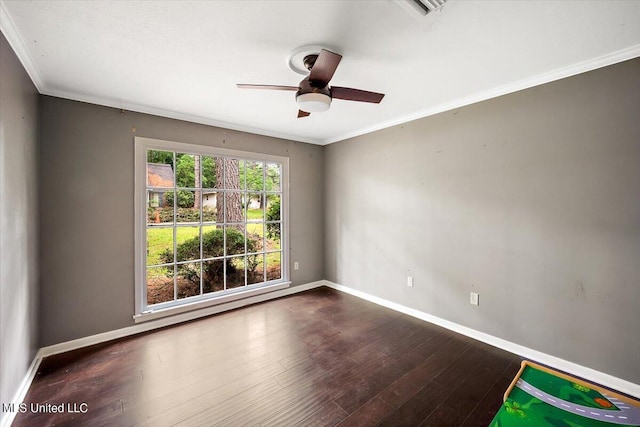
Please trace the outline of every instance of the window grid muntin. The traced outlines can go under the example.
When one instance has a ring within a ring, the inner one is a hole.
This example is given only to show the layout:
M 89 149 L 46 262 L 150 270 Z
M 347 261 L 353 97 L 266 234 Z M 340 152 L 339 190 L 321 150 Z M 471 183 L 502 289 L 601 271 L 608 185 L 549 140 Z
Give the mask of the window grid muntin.
M 283 272 L 285 255 L 282 243 L 282 235 L 280 239 L 280 250 L 266 250 L 267 232 L 267 224 L 275 223 L 280 224 L 281 234 L 283 229 L 282 207 L 279 221 L 267 221 L 267 195 L 279 195 L 281 203 L 284 196 L 283 179 L 283 163 L 277 161 L 261 160 L 254 160 L 232 156 L 206 156 L 214 159 L 218 158 L 233 159 L 238 161 L 239 175 L 241 166 L 243 170 L 241 188 L 226 188 L 227 162 L 222 162 L 223 170 L 223 188 L 218 188 L 218 182 L 214 188 L 202 186 L 202 180 L 203 166 L 202 159 L 206 155 L 177 150 L 165 150 L 146 147 L 145 156 L 150 151 L 172 151 L 173 181 L 173 223 L 150 224 L 145 217 L 145 240 L 148 246 L 148 230 L 155 228 L 173 228 L 173 247 L 174 263 L 146 265 L 146 257 L 143 262 L 145 273 L 152 267 L 169 266 L 173 265 L 173 284 L 174 296 L 173 301 L 162 302 L 149 305 L 147 301 L 147 293 L 148 289 L 145 285 L 144 309 L 151 307 L 155 308 L 174 303 L 205 298 L 212 293 L 219 293 L 251 287 L 260 287 L 270 282 L 267 277 L 267 255 L 271 253 L 278 253 L 280 262 L 280 278 L 274 280 L 284 280 Z M 179 265 L 189 264 L 197 261 L 200 265 L 200 295 L 183 298 L 178 298 L 178 288 L 177 281 Z M 200 258 L 196 260 L 177 261 L 177 228 L 198 226 Z M 181 187 L 177 185 L 177 154 L 200 156 L 200 187 Z M 178 191 L 193 191 L 199 195 L 199 222 L 178 222 Z M 223 234 L 223 255 L 219 257 L 203 258 L 203 226 L 222 226 Z M 223 290 L 204 294 L 203 271 L 204 261 L 223 260 Z M 203 221 L 203 191 L 213 189 L 223 197 L 222 210 L 222 222 Z M 244 254 L 227 255 L 227 228 L 235 224 L 244 226 Z M 226 194 L 230 192 L 240 193 L 245 205 L 243 209 L 243 222 L 227 222 L 227 211 Z M 244 285 L 232 288 L 228 288 L 227 261 L 234 258 L 244 258 Z M 247 224 L 253 225 L 262 224 L 263 233 L 262 240 L 262 250 L 258 252 L 248 252 Z M 262 270 L 263 281 L 248 285 L 248 256 L 262 256 Z M 262 174 L 262 190 L 253 189 L 249 190 L 247 182 L 247 166 L 250 162 L 261 164 Z M 248 216 L 249 205 L 248 196 L 252 193 L 259 193 L 264 203 L 262 211 L 262 221 L 249 221 Z M 278 190 L 266 190 L 266 184 L 268 165 L 277 165 Z M 145 178 L 147 195 L 150 190 L 157 189 L 165 190 L 172 187 L 149 186 Z

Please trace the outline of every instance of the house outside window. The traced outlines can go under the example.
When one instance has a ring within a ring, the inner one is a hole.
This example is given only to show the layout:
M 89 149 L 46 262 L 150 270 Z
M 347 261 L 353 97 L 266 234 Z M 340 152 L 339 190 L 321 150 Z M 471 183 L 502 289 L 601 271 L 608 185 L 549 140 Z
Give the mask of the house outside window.
M 288 198 L 288 158 L 136 137 L 135 141 L 136 173 L 136 321 L 148 320 L 188 309 L 193 309 L 288 286 L 287 214 Z

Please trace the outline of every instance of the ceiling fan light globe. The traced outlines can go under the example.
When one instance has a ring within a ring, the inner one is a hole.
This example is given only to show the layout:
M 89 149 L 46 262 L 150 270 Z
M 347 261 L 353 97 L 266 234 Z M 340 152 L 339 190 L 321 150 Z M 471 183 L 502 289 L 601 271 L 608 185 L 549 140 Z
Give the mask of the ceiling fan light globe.
M 327 111 L 330 107 L 331 101 L 332 100 L 330 96 L 322 93 L 306 93 L 297 95 L 296 100 L 299 109 L 306 112 L 310 113 L 321 112 Z

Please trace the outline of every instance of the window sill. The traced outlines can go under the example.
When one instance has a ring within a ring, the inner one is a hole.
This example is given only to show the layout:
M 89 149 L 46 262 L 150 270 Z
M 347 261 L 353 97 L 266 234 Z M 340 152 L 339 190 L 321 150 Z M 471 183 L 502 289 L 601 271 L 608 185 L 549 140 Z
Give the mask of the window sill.
M 205 300 L 196 301 L 192 303 L 182 304 L 182 305 L 147 311 L 134 315 L 133 318 L 135 323 L 139 323 L 159 319 L 165 317 L 193 311 L 244 299 L 286 288 L 290 286 L 292 282 L 288 281 L 271 285 L 237 292 Z

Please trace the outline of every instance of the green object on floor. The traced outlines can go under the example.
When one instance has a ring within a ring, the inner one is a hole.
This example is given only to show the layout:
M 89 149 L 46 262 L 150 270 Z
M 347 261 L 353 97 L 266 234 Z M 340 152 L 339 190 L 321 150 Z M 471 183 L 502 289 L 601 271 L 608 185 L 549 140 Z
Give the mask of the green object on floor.
M 551 369 L 524 360 L 519 371 L 506 393 L 503 404 L 491 423 L 489 427 L 583 427 L 640 426 L 640 402 L 619 394 Z

